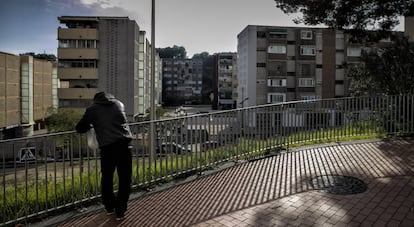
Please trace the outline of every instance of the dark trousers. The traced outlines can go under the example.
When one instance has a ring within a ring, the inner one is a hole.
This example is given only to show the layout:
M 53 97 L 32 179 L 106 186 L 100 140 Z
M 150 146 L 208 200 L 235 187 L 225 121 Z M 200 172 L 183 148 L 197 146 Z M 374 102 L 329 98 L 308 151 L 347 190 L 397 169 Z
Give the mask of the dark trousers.
M 129 143 L 124 141 L 120 141 L 100 148 L 101 150 L 101 167 L 102 177 L 101 181 L 102 191 L 102 198 L 104 206 L 107 211 L 111 211 L 115 209 L 116 214 L 122 216 L 127 209 L 127 205 L 131 188 L 132 164 L 132 160 L 131 151 L 129 147 Z M 116 196 L 114 195 L 113 178 L 115 169 L 117 170 L 118 178 L 118 192 Z

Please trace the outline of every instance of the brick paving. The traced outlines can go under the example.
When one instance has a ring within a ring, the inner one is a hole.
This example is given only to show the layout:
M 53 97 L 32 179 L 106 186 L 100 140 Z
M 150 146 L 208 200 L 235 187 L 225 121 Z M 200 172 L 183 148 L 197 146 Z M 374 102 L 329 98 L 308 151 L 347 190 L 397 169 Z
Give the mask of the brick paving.
M 282 153 L 276 156 L 244 163 L 172 188 L 140 197 L 130 201 L 125 221 L 117 222 L 113 216 L 108 216 L 101 210 L 61 222 L 58 226 L 224 226 L 410 226 L 414 226 L 414 140 L 392 140 L 390 141 L 379 141 L 333 144 L 324 146 L 303 148 Z M 356 177 L 362 180 L 369 186 L 364 193 L 349 195 L 335 195 L 314 189 L 310 180 L 320 175 L 343 175 Z

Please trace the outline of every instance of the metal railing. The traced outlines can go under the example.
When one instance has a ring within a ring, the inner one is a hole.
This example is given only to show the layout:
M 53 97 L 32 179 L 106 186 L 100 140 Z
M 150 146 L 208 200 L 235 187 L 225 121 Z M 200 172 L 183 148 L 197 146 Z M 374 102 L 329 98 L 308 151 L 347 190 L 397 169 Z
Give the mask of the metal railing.
M 134 135 L 133 146 L 133 188 L 145 188 L 155 183 L 167 181 L 183 174 L 189 174 L 211 168 L 222 162 L 244 159 L 265 155 L 298 144 L 305 144 L 309 142 L 320 142 L 337 141 L 344 137 L 351 139 L 378 137 L 390 134 L 397 135 L 414 132 L 414 95 L 400 96 L 363 97 L 291 102 L 252 107 L 155 121 L 129 124 Z M 100 197 L 100 169 L 99 152 L 88 149 L 85 135 L 71 131 L 59 133 L 0 141 L 1 159 L 0 175 L 2 182 L 2 189 L 0 193 L 0 225 L 8 225 L 45 215 L 51 212 L 83 205 Z M 150 151 L 150 126 L 152 122 L 155 126 L 156 150 Z

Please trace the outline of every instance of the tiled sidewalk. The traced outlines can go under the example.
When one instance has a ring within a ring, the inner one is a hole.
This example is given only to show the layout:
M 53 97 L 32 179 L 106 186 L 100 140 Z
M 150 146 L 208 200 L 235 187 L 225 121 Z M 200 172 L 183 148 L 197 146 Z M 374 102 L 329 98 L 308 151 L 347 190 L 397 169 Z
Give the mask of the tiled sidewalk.
M 410 226 L 414 226 L 414 140 L 393 140 L 359 143 L 350 143 L 298 149 L 260 160 L 244 163 L 208 176 L 201 177 L 194 181 L 130 201 L 125 221 L 118 222 L 111 216 L 106 216 L 102 210 L 63 222 L 58 226 Z M 356 177 L 367 183 L 368 189 L 364 193 L 349 195 L 337 195 L 315 190 L 310 180 L 319 175 L 344 175 Z

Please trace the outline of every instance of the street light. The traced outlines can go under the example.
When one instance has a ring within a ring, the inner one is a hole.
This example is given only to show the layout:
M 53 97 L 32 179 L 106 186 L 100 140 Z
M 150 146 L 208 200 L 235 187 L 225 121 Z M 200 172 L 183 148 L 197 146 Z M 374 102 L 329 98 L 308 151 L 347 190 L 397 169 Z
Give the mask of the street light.
M 239 106 L 240 104 L 242 109 L 244 106 L 244 102 L 248 100 L 250 98 L 248 97 L 244 98 L 239 104 Z
M 151 93 L 150 116 L 151 123 L 150 126 L 150 149 L 151 159 L 154 158 L 155 154 L 155 125 L 154 121 L 156 118 L 156 108 L 155 101 L 156 97 L 155 92 L 155 0 L 152 0 L 152 4 L 151 23 Z

